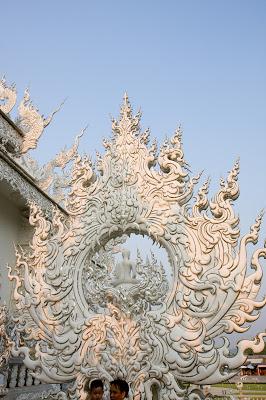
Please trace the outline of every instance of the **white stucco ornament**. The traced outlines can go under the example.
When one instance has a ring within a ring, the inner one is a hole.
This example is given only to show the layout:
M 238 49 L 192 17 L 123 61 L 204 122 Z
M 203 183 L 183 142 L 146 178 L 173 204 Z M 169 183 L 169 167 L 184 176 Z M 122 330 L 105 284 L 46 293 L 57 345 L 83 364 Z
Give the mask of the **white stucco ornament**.
M 76 380 L 71 393 L 71 399 L 83 398 L 82 387 L 85 379 L 100 377 L 108 381 L 116 377 L 125 378 L 130 384 L 134 400 L 152 399 L 152 391 L 156 388 L 160 399 L 198 398 L 191 388 L 186 392 L 180 381 L 195 384 L 210 384 L 223 381 L 234 375 L 245 360 L 244 350 L 251 347 L 255 353 L 264 349 L 263 332 L 253 341 L 241 340 L 234 355 L 229 354 L 229 341 L 225 337 L 222 343 L 214 340 L 226 333 L 243 332 L 247 329 L 243 324 L 256 320 L 266 300 L 257 298 L 262 276 L 259 258 L 266 257 L 266 248 L 255 250 L 251 261 L 254 272 L 248 275 L 246 245 L 257 242 L 262 215 L 258 216 L 249 233 L 239 239 L 238 219 L 233 210 L 232 204 L 239 194 L 237 179 L 239 168 L 237 161 L 226 180 L 222 180 L 219 191 L 210 202 L 207 197 L 208 182 L 197 192 L 195 203 L 189 204 L 199 177 L 189 178 L 182 150 L 180 128 L 176 131 L 172 140 L 165 142 L 157 153 L 156 141 L 148 148 L 149 132 L 140 133 L 140 113 L 134 117 L 126 94 L 119 119 L 112 121 L 113 137 L 104 141 L 105 152 L 103 156 L 98 155 L 97 172 L 88 158 L 76 156 L 72 174 L 71 188 L 67 202 L 68 219 L 55 208 L 52 220 L 47 220 L 35 204 L 31 205 L 30 223 L 36 228 L 29 255 L 17 248 L 17 263 L 9 277 L 16 282 L 14 296 L 18 315 L 17 326 L 24 334 L 24 342 L 13 348 L 13 355 L 23 354 L 25 365 L 33 370 L 36 377 L 44 382 L 66 382 Z M 146 235 L 166 249 L 170 260 L 173 278 L 167 278 L 164 267 L 151 254 L 144 262 L 139 255 L 135 261 L 124 249 L 122 261 L 114 261 L 111 249 L 132 233 Z
M 12 345 L 11 340 L 10 340 L 6 331 L 7 317 L 7 309 L 5 305 L 4 306 L 0 305 L 0 375 L 3 368 L 6 367 L 10 354 L 11 346 Z
M 46 118 L 41 115 L 38 110 L 33 104 L 30 98 L 30 94 L 27 88 L 24 93 L 24 96 L 18 107 L 19 115 L 17 122 L 18 127 L 20 128 L 24 135 L 22 145 L 19 154 L 20 155 L 27 153 L 31 149 L 36 149 L 38 141 L 43 132 L 45 127 L 49 125 L 55 113 L 59 111 L 63 103 Z
M 6 145 L 6 143 L 12 144 L 12 149 L 11 153 L 19 159 L 30 150 L 35 149 L 44 130 L 51 122 L 54 116 L 60 109 L 64 102 L 46 118 L 40 114 L 38 109 L 33 104 L 30 97 L 29 89 L 25 89 L 23 98 L 18 107 L 18 115 L 15 121 L 16 130 L 19 135 L 14 139 L 14 135 L 10 134 L 10 125 L 7 129 L 3 129 L 5 133 L 5 137 L 2 137 L 2 128 L 0 124 L 0 146 L 2 144 Z M 0 81 L 0 110 L 10 118 L 11 111 L 13 110 L 17 100 L 17 93 L 15 84 L 8 85 L 4 76 Z M 9 152 L 11 150 L 4 146 L 4 150 Z M 64 152 L 60 152 L 65 156 Z
M 16 102 L 17 94 L 15 84 L 13 84 L 10 86 L 7 85 L 5 77 L 1 77 L 3 78 L 0 81 L 0 110 L 7 114 L 11 112 Z

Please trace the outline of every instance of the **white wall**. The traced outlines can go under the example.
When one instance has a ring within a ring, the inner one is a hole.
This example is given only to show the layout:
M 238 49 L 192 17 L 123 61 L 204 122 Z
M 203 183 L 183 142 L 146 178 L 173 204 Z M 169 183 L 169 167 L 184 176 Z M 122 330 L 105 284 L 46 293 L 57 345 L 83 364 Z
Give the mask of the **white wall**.
M 8 278 L 7 264 L 14 267 L 15 259 L 15 253 L 14 244 L 24 244 L 27 238 L 29 238 L 31 230 L 27 220 L 23 215 L 21 211 L 17 205 L 0 193 L 0 303 L 2 304 L 5 302 L 10 310 L 12 299 L 12 285 Z

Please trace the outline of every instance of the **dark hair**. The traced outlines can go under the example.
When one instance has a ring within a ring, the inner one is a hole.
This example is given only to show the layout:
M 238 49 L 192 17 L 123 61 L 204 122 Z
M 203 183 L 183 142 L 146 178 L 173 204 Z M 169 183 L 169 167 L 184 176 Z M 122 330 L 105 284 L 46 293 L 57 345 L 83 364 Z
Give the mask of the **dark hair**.
M 99 387 L 103 389 L 104 386 L 102 380 L 100 379 L 98 379 L 91 381 L 88 379 L 85 384 L 84 386 L 84 390 L 87 392 L 89 392 Z
M 116 379 L 109 383 L 111 384 L 109 385 L 113 385 L 117 387 L 121 392 L 125 392 L 126 393 L 126 397 L 128 396 L 129 388 L 129 387 L 128 383 L 124 380 L 118 379 Z

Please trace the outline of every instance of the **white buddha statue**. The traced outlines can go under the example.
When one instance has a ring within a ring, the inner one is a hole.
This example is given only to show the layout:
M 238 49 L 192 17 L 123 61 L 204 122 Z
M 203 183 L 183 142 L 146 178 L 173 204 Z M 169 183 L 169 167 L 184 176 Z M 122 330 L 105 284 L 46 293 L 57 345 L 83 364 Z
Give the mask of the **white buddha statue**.
M 135 263 L 131 262 L 129 258 L 130 258 L 130 251 L 126 249 L 125 248 L 122 252 L 122 261 L 116 264 L 114 271 L 114 276 L 113 285 L 116 286 L 118 285 L 127 283 L 134 284 L 138 282 L 136 278 L 136 270 Z

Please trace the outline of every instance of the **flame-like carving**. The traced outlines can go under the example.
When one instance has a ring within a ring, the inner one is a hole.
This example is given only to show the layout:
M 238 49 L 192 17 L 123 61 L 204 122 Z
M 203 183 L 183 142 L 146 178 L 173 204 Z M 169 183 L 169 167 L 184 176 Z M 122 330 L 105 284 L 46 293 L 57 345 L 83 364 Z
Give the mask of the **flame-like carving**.
M 61 203 L 65 201 L 67 190 L 70 186 L 71 179 L 68 173 L 64 171 L 65 167 L 78 156 L 78 148 L 80 139 L 83 135 L 86 129 L 85 127 L 78 136 L 77 136 L 73 144 L 69 149 L 63 149 L 55 158 L 39 169 L 37 174 L 38 176 L 37 180 L 39 187 L 45 191 L 49 194 L 59 203 Z M 64 172 L 60 175 L 54 170 L 57 168 Z
M 236 355 L 230 355 L 228 338 L 218 345 L 215 338 L 231 332 L 243 332 L 248 328 L 245 324 L 255 320 L 266 301 L 257 299 L 262 277 L 260 257 L 266 258 L 266 248 L 256 250 L 251 260 L 252 274 L 248 273 L 247 243 L 257 243 L 262 214 L 260 214 L 248 234 L 240 239 L 238 220 L 233 209 L 233 202 L 239 195 L 238 178 L 239 166 L 238 160 L 212 200 L 208 200 L 208 180 L 199 191 L 194 204 L 189 205 L 197 178 L 190 178 L 183 154 L 180 128 L 176 132 L 173 138 L 163 144 L 158 155 L 156 141 L 148 148 L 149 133 L 140 133 L 140 112 L 134 117 L 126 94 L 119 119 L 112 121 L 113 138 L 104 141 L 105 154 L 97 156 L 98 175 L 94 170 L 90 160 L 77 156 L 73 166 L 71 188 L 66 206 L 69 215 L 67 219 L 56 209 L 52 221 L 45 218 L 35 204 L 31 205 L 30 222 L 36 229 L 28 256 L 18 249 L 16 267 L 9 277 L 16 282 L 14 295 L 18 314 L 18 326 L 25 330 L 25 346 L 13 349 L 13 355 L 24 354 L 24 362 L 42 382 L 66 382 L 76 378 L 72 399 L 83 399 L 82 384 L 86 376 L 109 380 L 117 375 L 130 381 L 134 400 L 151 398 L 151 386 L 155 383 L 160 391 L 159 398 L 184 399 L 185 391 L 179 383 L 210 384 L 223 381 L 235 375 L 246 359 L 245 349 L 250 348 L 256 353 L 264 348 L 263 333 L 254 340 L 243 340 L 238 344 Z M 132 233 L 147 235 L 167 250 L 171 263 L 173 278 L 167 290 L 161 270 L 154 261 L 151 267 L 138 265 L 135 283 L 121 282 L 112 285 L 112 279 L 108 279 L 108 267 L 96 258 L 110 242 Z M 37 341 L 34 357 L 26 344 L 33 339 Z M 134 291 L 135 284 L 141 284 L 144 290 Z M 193 390 L 187 394 L 190 399 L 194 398 Z M 95 299 L 99 299 L 99 305 L 95 307 Z M 158 279 L 151 279 L 157 273 Z M 138 307 L 134 307 L 134 298 Z
M 37 185 L 58 203 L 63 205 L 66 199 L 68 190 L 70 189 L 71 175 L 66 167 L 78 157 L 78 150 L 79 142 L 85 131 L 85 127 L 78 136 L 77 135 L 73 144 L 69 149 L 64 148 L 54 159 L 50 161 L 42 167 L 39 166 L 36 160 L 31 157 L 27 154 L 19 157 L 15 160 L 35 179 Z
M 20 154 L 25 154 L 28 150 L 36 148 L 39 139 L 42 134 L 45 127 L 51 122 L 54 115 L 56 113 L 59 111 L 63 103 L 46 118 L 39 114 L 38 110 L 32 103 L 30 99 L 29 89 L 25 89 L 24 96 L 18 108 L 19 112 L 19 117 L 17 123 L 19 127 L 25 135 L 23 142 L 21 147 Z
M 15 84 L 10 85 L 9 87 L 6 83 L 6 81 L 4 76 L 0 81 L 0 110 L 7 114 L 11 112 L 16 102 L 17 96 L 17 94 Z

